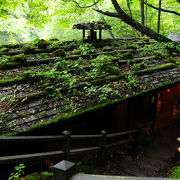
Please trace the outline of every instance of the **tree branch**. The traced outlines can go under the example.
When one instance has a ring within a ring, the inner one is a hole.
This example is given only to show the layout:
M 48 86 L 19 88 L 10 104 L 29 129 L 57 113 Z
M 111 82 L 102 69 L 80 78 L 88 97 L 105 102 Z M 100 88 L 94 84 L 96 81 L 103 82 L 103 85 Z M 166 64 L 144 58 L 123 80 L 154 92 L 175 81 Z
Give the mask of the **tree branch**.
M 112 17 L 120 18 L 120 17 L 117 13 L 113 12 L 105 11 L 94 9 L 92 9 L 102 14 Z
M 160 10 L 165 12 L 174 14 L 180 16 L 180 13 L 179 13 L 175 11 L 167 10 L 160 8 L 162 9 Z M 147 4 L 148 6 L 157 10 L 158 10 L 158 8 L 148 3 Z M 145 4 L 146 4 L 146 2 L 142 2 Z
M 74 0 L 71 1 L 73 2 L 80 8 L 89 8 L 94 6 L 95 5 L 99 2 L 99 0 L 91 5 L 87 6 L 80 6 L 79 3 Z
M 138 22 L 131 18 L 120 8 L 120 11 L 117 13 L 105 11 L 99 10 L 95 10 L 100 13 L 111 17 L 115 17 L 120 19 L 134 28 L 144 34 L 145 34 L 151 38 L 156 40 L 160 42 L 171 42 L 173 41 L 169 39 L 160 34 L 157 33 L 151 29 L 142 25 Z M 117 9 L 119 9 L 118 7 Z

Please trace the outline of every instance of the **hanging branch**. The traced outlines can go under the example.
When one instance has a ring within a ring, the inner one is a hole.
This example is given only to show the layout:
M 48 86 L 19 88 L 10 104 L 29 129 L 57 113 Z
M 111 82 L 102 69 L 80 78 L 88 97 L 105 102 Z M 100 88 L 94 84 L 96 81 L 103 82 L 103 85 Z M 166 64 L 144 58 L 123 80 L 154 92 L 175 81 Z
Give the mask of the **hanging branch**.
M 131 0 L 127 0 L 127 4 L 130 14 L 131 19 L 132 18 L 132 14 L 130 6 L 130 2 L 129 1 Z
M 162 9 L 160 10 L 165 12 L 174 14 L 180 16 L 180 13 L 179 13 L 175 11 L 167 10 L 160 8 Z M 157 10 L 159 9 L 159 8 L 152 5 L 148 3 L 147 4 L 148 6 Z M 146 4 L 146 2 L 143 3 Z
M 95 6 L 99 1 L 99 0 L 92 4 L 93 5 L 85 6 L 80 6 L 78 2 L 74 0 L 71 1 L 73 2 L 80 8 L 89 8 Z

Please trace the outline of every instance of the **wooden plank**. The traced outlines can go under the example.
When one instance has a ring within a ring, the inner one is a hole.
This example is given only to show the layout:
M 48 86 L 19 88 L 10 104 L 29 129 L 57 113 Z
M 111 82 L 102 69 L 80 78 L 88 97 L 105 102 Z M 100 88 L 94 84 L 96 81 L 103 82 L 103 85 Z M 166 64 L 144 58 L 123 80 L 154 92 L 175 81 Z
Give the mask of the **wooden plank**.
M 8 137 L 4 136 L 0 136 L 0 142 L 4 142 L 6 141 L 8 142 L 13 141 L 17 142 L 18 141 L 26 141 L 24 142 L 30 141 L 34 141 L 32 142 L 37 141 L 42 141 L 57 140 L 61 140 L 65 138 L 62 136 L 12 136 L 10 137 L 6 136 Z
M 62 157 L 64 156 L 64 152 L 62 151 L 53 151 L 51 152 L 35 153 L 31 154 L 17 155 L 10 156 L 0 157 L 0 164 L 7 164 L 19 162 L 30 161 L 41 159 L 43 159 L 55 157 Z
M 121 136 L 132 134 L 136 133 L 138 131 L 136 130 L 132 130 L 128 131 L 122 132 L 110 134 L 107 135 L 107 138 L 111 138 Z
M 75 155 L 79 153 L 85 153 L 90 152 L 97 151 L 101 149 L 102 148 L 97 146 L 95 147 L 90 147 L 84 148 L 74 149 L 70 150 L 70 155 Z
M 83 139 L 81 140 L 86 139 L 98 139 L 102 138 L 102 135 L 100 134 L 98 135 L 71 135 L 71 139 L 74 140 L 72 139 L 78 140 Z
M 124 140 L 117 142 L 106 145 L 106 148 L 109 148 L 120 145 L 125 144 L 136 141 L 133 139 L 127 139 L 129 140 Z

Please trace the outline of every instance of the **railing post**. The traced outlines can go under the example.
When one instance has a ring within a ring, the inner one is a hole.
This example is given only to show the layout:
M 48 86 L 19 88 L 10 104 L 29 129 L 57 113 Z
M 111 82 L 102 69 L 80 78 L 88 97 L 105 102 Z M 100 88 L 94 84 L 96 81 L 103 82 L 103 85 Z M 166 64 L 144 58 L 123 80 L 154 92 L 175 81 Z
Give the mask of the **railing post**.
M 54 165 L 52 169 L 54 176 L 54 180 L 69 180 L 72 175 L 75 174 L 76 170 L 76 166 L 75 163 L 73 163 L 69 161 L 64 160 L 58 163 L 59 164 Z
M 65 138 L 64 145 L 64 149 L 63 147 L 65 154 L 65 159 L 68 160 L 69 160 L 70 154 L 70 132 L 67 130 L 63 131 L 62 133 Z
M 106 146 L 106 140 L 107 132 L 104 130 L 101 131 L 102 138 L 100 143 L 101 149 L 101 159 L 104 159 L 104 154 Z
M 137 150 L 138 143 L 139 133 L 139 129 L 138 127 L 137 132 L 136 131 L 134 136 L 135 138 L 133 145 L 132 146 L 132 153 L 135 154 Z

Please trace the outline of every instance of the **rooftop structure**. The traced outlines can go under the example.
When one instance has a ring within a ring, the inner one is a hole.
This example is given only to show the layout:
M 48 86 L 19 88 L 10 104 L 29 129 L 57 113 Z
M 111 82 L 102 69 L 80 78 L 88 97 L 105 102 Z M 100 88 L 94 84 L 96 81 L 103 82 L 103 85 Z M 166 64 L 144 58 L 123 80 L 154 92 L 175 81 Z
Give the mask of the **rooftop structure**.
M 20 132 L 27 131 L 59 123 L 78 116 L 112 105 L 124 102 L 129 99 L 157 91 L 163 88 L 178 84 L 180 81 L 180 61 L 179 56 L 175 53 L 171 54 L 155 51 L 149 51 L 143 46 L 152 44 L 154 48 L 157 46 L 156 42 L 148 39 L 133 39 L 129 40 L 104 40 L 100 43 L 88 44 L 90 43 L 80 44 L 76 41 L 66 42 L 61 42 L 57 40 L 51 40 L 49 41 L 41 40 L 37 43 L 6 45 L 0 47 L 0 133 L 3 134 L 11 132 Z
M 98 38 L 97 40 L 97 34 L 96 30 L 100 31 L 99 32 L 99 41 L 103 40 L 102 39 L 102 30 L 105 30 L 110 29 L 111 31 L 111 26 L 101 21 L 96 21 L 98 22 L 92 21 L 94 22 L 87 22 L 79 24 L 75 24 L 73 27 L 73 29 L 82 29 L 83 33 L 83 39 L 85 39 L 85 31 L 88 30 L 89 30 L 88 39 L 89 42 L 97 42 Z

